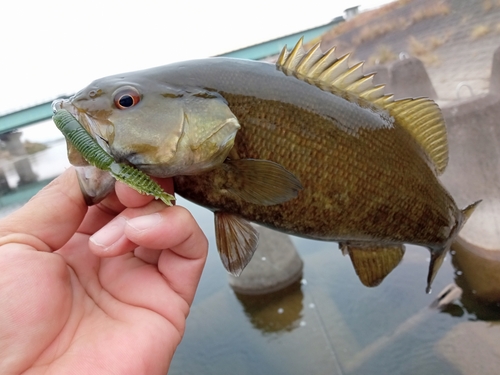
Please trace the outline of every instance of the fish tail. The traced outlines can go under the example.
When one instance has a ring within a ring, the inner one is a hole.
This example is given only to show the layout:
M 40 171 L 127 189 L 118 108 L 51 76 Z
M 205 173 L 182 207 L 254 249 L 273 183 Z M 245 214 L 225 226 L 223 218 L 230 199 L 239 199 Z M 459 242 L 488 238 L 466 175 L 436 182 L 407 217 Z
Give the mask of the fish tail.
M 462 210 L 462 218 L 463 216 L 462 226 L 463 228 L 463 226 L 472 214 L 476 208 L 482 201 L 483 200 L 479 200 L 471 204 Z
M 446 255 L 454 242 L 456 236 L 466 222 L 472 214 L 476 208 L 482 200 L 478 200 L 465 208 L 461 211 L 462 217 L 461 222 L 457 226 L 450 237 L 445 246 L 439 249 L 431 248 L 431 256 L 428 275 L 427 280 L 427 284 L 426 293 L 430 294 L 431 290 L 431 285 L 437 273 L 441 266 Z

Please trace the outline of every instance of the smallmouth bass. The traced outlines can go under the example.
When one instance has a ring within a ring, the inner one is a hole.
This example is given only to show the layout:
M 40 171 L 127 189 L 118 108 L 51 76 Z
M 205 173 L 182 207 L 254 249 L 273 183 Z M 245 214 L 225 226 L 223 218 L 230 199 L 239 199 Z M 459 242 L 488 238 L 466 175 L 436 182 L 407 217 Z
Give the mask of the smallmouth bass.
M 182 62 L 146 70 L 107 77 L 97 80 L 68 100 L 55 102 L 53 108 L 69 110 L 117 162 L 129 163 L 148 174 L 158 177 L 174 177 L 176 193 L 214 211 L 217 245 L 223 264 L 229 272 L 238 275 L 250 260 L 257 246 L 258 236 L 250 221 L 291 234 L 319 240 L 338 241 L 342 250 L 349 254 L 359 278 L 367 286 L 377 285 L 402 260 L 405 242 L 430 248 L 431 260 L 427 281 L 428 290 L 449 248 L 477 202 L 461 211 L 436 177 L 446 168 L 448 154 L 445 125 L 440 110 L 432 100 L 426 98 L 395 100 L 389 95 L 384 95 L 382 86 L 373 86 L 373 74 L 363 76 L 361 63 L 348 67 L 348 55 L 336 59 L 333 49 L 323 54 L 317 45 L 306 53 L 300 41 L 290 53 L 284 48 L 276 64 L 228 58 L 212 58 Z M 112 187 L 108 176 L 93 169 L 68 145 L 69 162 L 76 165 L 82 188 L 90 204 L 103 198 Z

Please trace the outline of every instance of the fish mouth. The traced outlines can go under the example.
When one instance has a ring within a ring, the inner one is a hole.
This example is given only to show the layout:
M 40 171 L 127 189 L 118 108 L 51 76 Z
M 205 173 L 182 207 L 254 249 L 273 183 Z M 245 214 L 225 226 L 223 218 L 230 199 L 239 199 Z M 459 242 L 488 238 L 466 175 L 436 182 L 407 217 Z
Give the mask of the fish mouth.
M 67 99 L 57 99 L 53 101 L 51 106 L 53 113 L 55 113 L 60 110 L 66 110 L 72 114 L 73 116 L 77 117 L 77 112 L 78 112 L 76 108 L 72 103 L 72 98 L 74 97 L 71 97 Z
M 52 109 L 54 113 L 60 110 L 66 110 L 76 118 L 80 123 L 87 131 L 108 154 L 110 154 L 109 143 L 104 136 L 100 132 L 99 122 L 84 111 L 73 104 L 74 96 L 68 99 L 60 99 L 53 101 L 52 105 Z

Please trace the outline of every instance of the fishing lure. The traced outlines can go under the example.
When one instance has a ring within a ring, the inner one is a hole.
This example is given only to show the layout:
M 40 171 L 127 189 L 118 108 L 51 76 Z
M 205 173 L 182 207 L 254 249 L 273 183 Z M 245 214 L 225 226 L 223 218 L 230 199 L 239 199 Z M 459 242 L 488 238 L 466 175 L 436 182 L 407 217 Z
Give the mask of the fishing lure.
M 106 153 L 79 122 L 66 110 L 62 109 L 55 112 L 53 116 L 53 121 L 66 138 L 85 159 L 92 165 L 102 170 L 109 171 L 112 176 L 118 180 L 126 184 L 142 194 L 152 195 L 157 199 L 162 200 L 166 205 L 171 206 L 175 197 L 165 192 L 158 183 L 153 180 L 146 174 L 130 165 L 116 162 L 110 155 Z

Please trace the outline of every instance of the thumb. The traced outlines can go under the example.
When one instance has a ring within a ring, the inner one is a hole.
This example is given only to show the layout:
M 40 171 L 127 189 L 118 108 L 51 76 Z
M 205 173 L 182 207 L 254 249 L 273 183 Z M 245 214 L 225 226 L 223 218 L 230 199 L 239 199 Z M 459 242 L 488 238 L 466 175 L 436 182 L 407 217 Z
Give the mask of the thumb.
M 21 208 L 10 215 L 0 220 L 0 245 L 8 243 L 22 243 L 33 247 L 38 250 L 53 251 L 63 246 L 75 233 L 87 212 L 87 206 L 82 195 L 74 168 L 70 168 L 35 195 L 32 199 Z

